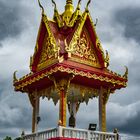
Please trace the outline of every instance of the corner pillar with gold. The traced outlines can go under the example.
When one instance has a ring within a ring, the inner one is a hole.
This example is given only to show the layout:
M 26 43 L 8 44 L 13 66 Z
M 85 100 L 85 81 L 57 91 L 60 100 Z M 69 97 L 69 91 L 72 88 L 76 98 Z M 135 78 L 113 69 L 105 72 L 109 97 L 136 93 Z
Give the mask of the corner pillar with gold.
M 110 94 L 110 90 L 104 89 L 102 86 L 99 91 L 99 130 L 105 132 L 107 131 L 106 124 L 106 105 Z
M 38 126 L 40 119 L 39 115 L 40 105 L 40 98 L 36 91 L 35 90 L 35 94 L 31 93 L 32 94 L 28 94 L 30 101 L 32 105 L 32 133 L 37 132 L 38 128 Z

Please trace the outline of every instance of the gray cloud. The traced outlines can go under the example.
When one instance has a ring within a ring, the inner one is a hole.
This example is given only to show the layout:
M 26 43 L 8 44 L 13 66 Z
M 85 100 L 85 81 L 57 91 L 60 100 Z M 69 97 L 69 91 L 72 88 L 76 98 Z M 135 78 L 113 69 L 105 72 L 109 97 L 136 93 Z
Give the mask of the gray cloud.
M 27 57 L 29 46 L 33 47 L 35 41 L 40 19 L 40 13 L 38 5 L 35 6 L 33 2 L 34 7 L 31 8 L 31 3 L 23 0 L 19 1 L 14 0 L 10 1 L 6 0 L 1 0 L 0 3 L 0 41 L 7 39 L 7 40 L 0 45 L 0 49 L 3 50 L 2 46 L 6 47 L 5 52 L 2 53 L 0 61 L 1 72 L 0 74 L 6 79 L 0 78 L 0 121 L 0 138 L 1 138 L 7 135 L 15 137 L 19 135 L 23 129 L 27 132 L 31 132 L 31 121 L 32 109 L 26 94 L 22 94 L 14 93 L 12 85 L 12 79 L 8 77 L 17 68 L 20 72 L 16 73 L 19 78 L 24 72 L 24 67 L 28 62 L 20 58 Z M 130 52 L 135 56 L 130 62 L 129 56 L 125 52 L 124 46 L 130 45 L 129 39 L 133 39 L 139 43 L 138 37 L 140 36 L 138 32 L 139 22 L 138 8 L 125 8 L 119 9 L 115 7 L 115 4 L 111 5 L 112 1 L 110 0 L 110 7 L 113 7 L 114 11 L 107 11 L 108 7 L 105 6 L 103 2 L 97 5 L 97 13 L 103 14 L 104 18 L 100 18 L 98 28 L 100 28 L 99 32 L 99 36 L 103 42 L 107 43 L 107 48 L 109 44 L 113 49 L 110 51 L 111 55 L 114 49 L 117 54 L 117 58 L 113 60 L 114 67 L 115 69 L 120 68 L 120 64 L 126 65 L 125 62 L 122 58 L 126 58 L 128 62 L 129 72 L 129 83 L 128 88 L 116 92 L 116 94 L 112 95 L 109 101 L 114 103 L 113 105 L 109 103 L 109 111 L 107 115 L 108 119 L 108 127 L 111 132 L 114 127 L 118 127 L 121 132 L 132 134 L 139 134 L 139 122 L 138 118 L 140 117 L 139 105 L 130 107 L 129 106 L 140 99 L 139 89 L 139 85 L 140 79 L 138 73 L 140 70 L 139 63 L 139 51 L 137 46 L 132 46 L 134 51 Z M 77 115 L 77 127 L 87 128 L 89 123 L 98 123 L 98 105 L 97 100 L 93 100 L 95 101 L 90 101 L 88 106 L 82 104 Z M 45 100 L 41 102 L 40 111 L 41 121 L 39 125 L 39 130 L 45 129 L 49 127 L 56 126 L 58 119 L 58 104 L 55 108 L 53 104 Z M 11 38 L 16 37 L 21 34 L 22 32 L 22 39 L 18 37 L 18 41 L 16 43 L 12 44 L 7 38 Z M 47 12 L 48 16 L 52 15 L 52 8 L 48 8 L 50 6 L 52 6 L 50 0 L 47 5 Z M 63 10 L 64 1 L 58 0 L 58 8 Z M 10 51 L 10 47 L 8 47 L 11 43 L 15 50 Z M 31 30 L 25 29 L 27 25 L 31 27 Z M 123 33 L 119 27 L 125 29 Z M 21 45 L 23 49 L 16 49 Z M 125 47 L 128 51 L 131 48 Z M 1 35 L 1 30 L 5 34 Z M 110 22 L 108 19 L 109 16 L 111 18 Z M 111 19 L 112 21 L 112 27 L 110 24 Z M 120 115 L 122 120 L 120 124 L 120 122 Z M 112 19 L 113 14 L 114 14 L 114 18 Z M 26 31 L 23 33 L 24 28 Z M 102 9 L 105 7 L 107 9 Z M 90 14 L 94 14 L 95 10 L 94 12 Z M 119 48 L 117 53 L 117 48 Z M 121 59 L 123 62 L 120 62 Z M 124 114 L 128 113 L 128 115 Z M 120 8 L 120 2 L 119 5 Z
M 140 14 L 139 16 L 140 11 L 140 7 L 136 7 L 130 8 L 132 7 L 125 7 L 127 8 L 119 9 L 118 8 L 118 12 L 117 10 L 114 16 L 114 23 L 116 22 L 122 25 L 123 27 L 124 25 L 124 34 L 126 38 L 131 39 L 131 38 L 135 40 L 140 43 Z
M 132 135 L 138 135 L 139 137 L 140 131 L 139 127 L 140 125 L 140 120 L 139 122 L 140 114 L 140 110 L 137 115 L 135 116 L 137 117 L 131 118 L 132 119 L 128 120 L 128 123 L 123 126 L 119 127 L 121 128 L 117 127 L 119 128 L 117 129 L 121 129 L 119 130 L 125 133 L 129 133 L 127 134 L 132 133 L 134 134 Z
M 138 52 L 135 52 L 135 56 L 134 61 L 130 63 L 129 68 L 130 68 L 129 73 L 130 76 L 128 77 L 132 78 L 130 80 L 130 84 L 133 85 L 137 85 L 137 83 L 140 83 L 140 76 L 139 75 L 140 67 L 139 63 L 140 65 L 139 53 L 140 50 L 138 50 Z M 132 75 L 134 76 L 131 76 Z
M 10 80 L 9 79 L 4 79 L 2 81 L 0 81 L 0 101 L 2 101 L 3 99 L 9 95 L 9 89 L 11 89 L 11 84 L 10 84 Z M 2 78 L 1 78 L 2 79 Z M 8 91 L 8 92 L 7 91 Z
M 19 1 L 14 0 L 10 1 L 6 0 L 6 1 L 1 0 L 0 3 L 0 14 L 1 12 L 0 17 L 0 41 L 5 39 L 9 37 L 11 38 L 16 37 L 21 33 L 24 28 L 25 24 L 25 22 L 23 25 L 22 21 L 23 22 L 21 14 L 22 14 L 22 9 L 26 8 L 24 7 L 23 7 Z
M 26 130 L 28 131 L 31 126 L 31 113 L 32 115 L 31 107 L 27 98 L 26 95 L 24 95 L 17 93 L 11 94 L 13 93 L 9 93 L 9 95 L 1 100 L 0 103 L 0 125 L 0 130 L 3 130 L 1 131 L 0 132 L 0 137 L 1 139 L 7 135 L 10 136 L 15 137 L 19 136 L 22 130 Z M 15 131 L 10 131 L 9 133 L 9 129 L 13 130 L 17 130 Z M 9 91 L 12 91 L 10 88 Z
M 1 43 L 0 44 L 0 48 L 2 48 L 3 47 Z
M 140 109 L 136 106 L 139 106 L 140 104 L 140 102 L 136 102 L 136 103 L 131 104 L 127 106 L 126 105 L 122 106 L 120 105 L 116 105 L 113 103 L 109 103 L 108 108 L 107 114 L 108 116 L 107 123 L 108 121 L 108 126 L 109 130 L 113 130 L 114 128 L 118 128 L 121 133 L 131 134 L 135 135 L 139 135 L 140 133 L 139 124 L 140 126 L 140 120 L 139 122 L 140 114 Z

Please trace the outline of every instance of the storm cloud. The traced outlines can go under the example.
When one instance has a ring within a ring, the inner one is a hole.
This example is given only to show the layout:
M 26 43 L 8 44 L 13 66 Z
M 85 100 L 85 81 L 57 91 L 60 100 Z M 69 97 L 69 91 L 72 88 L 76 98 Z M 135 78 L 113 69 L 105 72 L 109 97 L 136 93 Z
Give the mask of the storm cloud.
M 23 28 L 24 28 L 22 23 L 21 12 L 20 12 L 22 7 L 20 5 L 19 1 L 14 1 L 16 0 L 10 1 L 7 2 L 7 0 L 5 1 L 0 1 L 0 14 L 1 12 L 0 17 L 0 41 L 5 39 L 9 37 L 13 37 L 17 36 L 22 32 Z
M 134 135 L 138 135 L 138 137 L 140 133 L 140 129 L 138 129 L 140 124 L 139 117 L 140 119 L 140 109 L 137 107 L 140 105 L 140 101 L 137 102 L 129 105 L 123 105 L 115 104 L 112 102 L 109 103 L 108 106 L 107 110 L 108 116 L 107 120 L 108 124 L 108 128 L 111 130 L 115 129 L 113 128 L 118 128 L 118 130 L 122 133 L 130 134 L 131 132 Z
M 127 8 L 119 9 L 115 14 L 115 22 L 119 23 L 120 24 L 124 27 L 124 34 L 126 38 L 131 39 L 131 38 L 138 42 L 139 44 L 140 42 L 140 13 L 139 15 L 140 11 L 140 7 L 125 7 Z
M 99 1 L 95 0 L 95 5 L 92 0 L 89 10 L 93 19 L 98 18 L 99 22 L 96 27 L 97 33 L 101 41 L 103 48 L 108 50 L 110 55 L 110 66 L 109 68 L 121 74 L 125 73 L 124 65 L 128 66 L 129 72 L 129 78 L 128 87 L 125 89 L 118 90 L 111 96 L 107 105 L 107 122 L 108 130 L 111 131 L 117 127 L 121 133 L 132 135 L 140 136 L 139 122 L 140 114 L 140 97 L 139 90 L 140 78 L 139 74 L 140 68 L 140 55 L 139 57 L 140 49 L 140 15 L 139 17 L 140 9 L 137 5 L 140 5 L 140 0 L 134 0 L 124 1 L 120 0 L 116 1 L 109 0 Z M 0 140 L 7 135 L 15 137 L 19 136 L 24 129 L 26 134 L 31 132 L 31 122 L 32 108 L 26 94 L 16 93 L 14 91 L 12 83 L 12 75 L 15 70 L 18 70 L 17 77 L 21 77 L 29 72 L 29 58 L 33 53 L 41 17 L 41 12 L 37 3 L 37 1 L 31 3 L 30 1 L 24 0 L 16 1 L 18 0 L 0 0 L 0 75 Z M 58 122 L 58 103 L 55 107 L 51 100 L 43 99 L 45 100 L 41 100 L 40 111 L 41 122 L 39 124 L 39 130 L 43 130 L 50 127 L 56 126 Z M 77 127 L 84 128 L 88 128 L 89 123 L 98 123 L 98 98 L 89 102 L 88 106 L 81 104 L 77 117 Z M 45 11 L 49 17 L 52 17 L 53 10 L 51 0 L 46 3 L 44 2 Z M 65 0 L 56 0 L 59 11 L 64 10 Z M 83 9 L 84 9 L 87 1 L 82 1 Z M 110 5 L 105 6 L 107 2 Z

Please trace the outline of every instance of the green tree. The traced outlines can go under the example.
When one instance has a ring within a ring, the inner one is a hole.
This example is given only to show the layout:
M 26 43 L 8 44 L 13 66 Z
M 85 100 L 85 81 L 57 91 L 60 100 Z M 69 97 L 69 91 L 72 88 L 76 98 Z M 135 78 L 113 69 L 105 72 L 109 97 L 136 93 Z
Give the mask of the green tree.
M 5 136 L 7 137 L 2 140 L 12 140 L 12 138 L 8 136 Z

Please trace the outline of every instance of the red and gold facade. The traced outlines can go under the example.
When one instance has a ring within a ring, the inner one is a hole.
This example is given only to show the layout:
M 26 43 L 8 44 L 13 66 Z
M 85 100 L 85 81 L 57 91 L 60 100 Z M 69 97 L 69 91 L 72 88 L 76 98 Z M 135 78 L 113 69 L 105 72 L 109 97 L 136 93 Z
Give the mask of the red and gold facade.
M 30 61 L 30 68 L 31 72 L 20 79 L 16 79 L 16 73 L 14 73 L 14 86 L 16 91 L 26 92 L 28 95 L 33 108 L 33 114 L 32 131 L 35 132 L 37 128 L 37 125 L 39 113 L 39 98 L 42 97 L 52 98 L 55 105 L 59 100 L 59 119 L 58 124 L 62 126 L 66 126 L 66 119 L 67 105 L 76 105 L 75 113 L 77 112 L 79 107 L 80 103 L 84 102 L 88 103 L 89 99 L 91 99 L 95 97 L 99 97 L 99 126 L 101 131 L 106 131 L 106 104 L 109 97 L 116 89 L 125 88 L 127 84 L 127 79 L 128 71 L 127 67 L 125 74 L 122 76 L 109 70 L 108 68 L 109 64 L 109 57 L 108 52 L 104 53 L 102 46 L 96 33 L 94 24 L 92 21 L 88 8 L 90 1 L 88 2 L 84 12 L 81 12 L 80 7 L 81 0 L 79 0 L 77 7 L 75 11 L 71 0 L 67 0 L 64 13 L 60 14 L 58 12 L 55 2 L 52 0 L 54 7 L 54 16 L 53 20 L 48 20 L 47 16 L 44 12 L 44 10 L 42 6 L 39 1 L 39 4 L 42 9 L 42 17 L 39 30 L 34 53 Z

